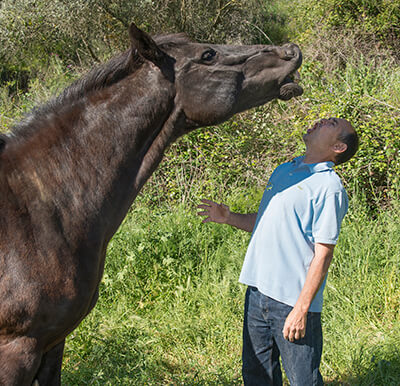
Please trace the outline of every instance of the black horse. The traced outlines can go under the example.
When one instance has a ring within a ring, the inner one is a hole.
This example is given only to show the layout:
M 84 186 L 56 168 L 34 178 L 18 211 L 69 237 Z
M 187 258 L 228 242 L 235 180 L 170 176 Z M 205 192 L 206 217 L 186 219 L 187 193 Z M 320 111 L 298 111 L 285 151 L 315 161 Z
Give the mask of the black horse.
M 70 86 L 58 97 L 41 107 L 35 109 L 7 135 L 0 137 L 0 385 L 56 385 L 60 383 L 61 364 L 65 339 L 97 303 L 99 285 L 103 272 L 107 244 L 117 229 L 139 191 L 161 160 L 166 147 L 177 138 L 195 128 L 220 123 L 236 113 L 278 98 L 287 100 L 302 93 L 301 87 L 291 79 L 301 62 L 301 53 L 297 45 L 271 46 L 230 46 L 192 43 L 183 35 L 160 36 L 155 40 L 132 24 L 130 30 L 131 48 Z

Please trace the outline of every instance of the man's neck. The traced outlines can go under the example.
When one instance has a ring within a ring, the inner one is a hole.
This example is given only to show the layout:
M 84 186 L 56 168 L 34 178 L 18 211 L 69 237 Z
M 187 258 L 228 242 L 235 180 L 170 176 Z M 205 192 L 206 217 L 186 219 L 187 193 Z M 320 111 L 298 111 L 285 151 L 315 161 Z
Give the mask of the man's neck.
M 314 164 L 316 163 L 332 161 L 329 156 L 318 154 L 310 154 L 306 153 L 304 158 L 302 161 L 303 163 L 310 164 Z

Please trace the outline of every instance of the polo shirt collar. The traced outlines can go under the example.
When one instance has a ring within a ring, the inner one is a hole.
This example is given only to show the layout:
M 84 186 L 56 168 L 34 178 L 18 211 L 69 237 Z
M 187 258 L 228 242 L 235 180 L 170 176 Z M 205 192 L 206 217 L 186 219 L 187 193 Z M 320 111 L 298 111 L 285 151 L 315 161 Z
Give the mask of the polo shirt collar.
M 302 162 L 305 157 L 306 156 L 301 156 L 293 159 L 292 163 L 294 164 L 294 168 L 304 167 L 308 168 L 311 173 L 321 172 L 332 169 L 334 165 L 334 162 L 330 161 L 320 162 L 319 163 L 307 164 Z

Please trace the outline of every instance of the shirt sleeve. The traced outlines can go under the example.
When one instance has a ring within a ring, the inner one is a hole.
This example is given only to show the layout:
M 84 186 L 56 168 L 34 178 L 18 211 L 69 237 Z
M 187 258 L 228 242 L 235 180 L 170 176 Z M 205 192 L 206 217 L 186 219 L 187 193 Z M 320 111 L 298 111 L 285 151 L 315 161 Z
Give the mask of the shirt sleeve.
M 313 238 L 315 243 L 336 244 L 339 236 L 342 221 L 348 209 L 348 198 L 344 188 L 342 191 L 336 192 L 329 195 L 317 205 L 315 206 L 314 211 L 312 231 Z

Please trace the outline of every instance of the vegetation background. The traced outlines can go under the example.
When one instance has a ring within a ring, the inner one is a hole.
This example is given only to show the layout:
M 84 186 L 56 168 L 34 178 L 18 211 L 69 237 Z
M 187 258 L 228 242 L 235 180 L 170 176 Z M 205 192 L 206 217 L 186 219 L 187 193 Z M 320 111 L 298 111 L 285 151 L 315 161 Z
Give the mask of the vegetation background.
M 68 339 L 63 369 L 63 383 L 69 385 L 99 384 L 120 385 L 224 385 L 240 384 L 241 327 L 244 287 L 237 282 L 249 235 L 226 226 L 202 224 L 196 214 L 196 206 L 202 197 L 223 201 L 238 211 L 255 211 L 269 175 L 276 165 L 303 152 L 302 134 L 317 119 L 330 116 L 344 117 L 353 122 L 361 137 L 361 148 L 354 160 L 337 168 L 351 197 L 351 208 L 344 222 L 325 293 L 323 374 L 327 383 L 334 385 L 400 385 L 400 356 L 398 345 L 400 338 L 400 202 L 399 198 L 400 180 L 400 0 L 173 0 L 2 0 L 0 4 L 0 130 L 8 131 L 23 114 L 58 92 L 92 66 L 128 46 L 127 27 L 132 20 L 149 33 L 185 32 L 195 40 L 219 43 L 281 43 L 292 40 L 300 45 L 305 56 L 301 72 L 304 96 L 288 102 L 278 101 L 236 116 L 220 126 L 202 129 L 184 137 L 170 148 L 161 166 L 145 187 L 110 244 L 99 303 L 90 315 Z

